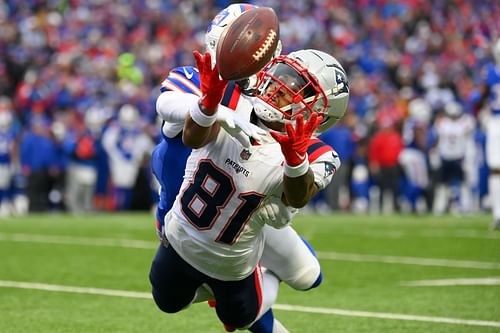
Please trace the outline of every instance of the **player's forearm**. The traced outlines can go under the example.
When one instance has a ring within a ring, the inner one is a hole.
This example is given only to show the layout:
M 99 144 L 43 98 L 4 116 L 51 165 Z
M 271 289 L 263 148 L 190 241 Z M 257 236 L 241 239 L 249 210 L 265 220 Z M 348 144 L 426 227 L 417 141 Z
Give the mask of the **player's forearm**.
M 192 148 L 199 148 L 205 145 L 211 141 L 215 138 L 219 128 L 219 125 L 216 123 L 209 127 L 204 127 L 199 125 L 188 115 L 184 125 L 183 134 L 182 138 L 185 145 Z
M 296 177 L 291 177 L 284 175 L 283 191 L 285 204 L 295 208 L 301 208 L 305 206 L 312 198 L 318 191 L 318 187 L 316 185 L 314 181 L 314 172 L 310 169 L 303 175 Z
M 216 116 L 217 110 L 204 108 L 202 104 L 198 103 L 191 108 L 184 124 L 183 135 L 183 141 L 185 145 L 194 148 L 199 148 L 214 140 L 219 130 L 219 126 L 216 122 Z

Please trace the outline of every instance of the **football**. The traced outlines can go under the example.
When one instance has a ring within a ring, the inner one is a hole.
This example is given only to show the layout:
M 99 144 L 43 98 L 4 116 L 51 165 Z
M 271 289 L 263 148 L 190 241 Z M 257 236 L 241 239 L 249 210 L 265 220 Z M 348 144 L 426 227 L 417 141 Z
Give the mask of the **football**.
M 238 80 L 247 78 L 256 73 L 261 69 L 271 60 L 278 45 L 279 37 L 279 22 L 277 16 L 272 8 L 266 7 L 260 7 L 247 11 L 233 21 L 222 33 L 216 49 L 216 63 L 220 76 L 227 80 Z

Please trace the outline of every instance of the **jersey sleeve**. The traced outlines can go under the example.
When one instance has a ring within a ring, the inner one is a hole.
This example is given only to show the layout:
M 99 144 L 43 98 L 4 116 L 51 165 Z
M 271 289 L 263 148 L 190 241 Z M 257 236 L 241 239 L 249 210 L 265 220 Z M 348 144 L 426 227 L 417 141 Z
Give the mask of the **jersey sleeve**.
M 229 109 L 236 110 L 239 102 L 240 101 L 241 91 L 239 87 L 234 81 L 230 81 L 225 89 L 223 96 L 223 97 L 220 104 L 225 106 L 229 108 Z
M 324 189 L 331 181 L 334 175 L 341 165 L 341 162 L 338 154 L 333 148 L 317 138 L 310 139 L 308 150 L 308 156 L 310 167 L 314 174 L 314 181 L 320 189 Z
M 198 69 L 192 66 L 184 66 L 172 69 L 166 79 L 162 83 L 160 88 L 161 92 L 170 91 L 184 92 L 194 94 L 201 97 L 200 83 L 200 79 Z

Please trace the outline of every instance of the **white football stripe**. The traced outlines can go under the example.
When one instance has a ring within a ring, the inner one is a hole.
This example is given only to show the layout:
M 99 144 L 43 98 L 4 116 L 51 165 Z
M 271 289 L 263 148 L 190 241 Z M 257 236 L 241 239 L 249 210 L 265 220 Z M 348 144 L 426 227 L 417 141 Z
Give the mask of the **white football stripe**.
M 500 269 L 500 263 L 456 260 L 427 258 L 392 256 L 369 255 L 316 251 L 319 260 L 325 260 L 363 262 L 370 262 L 390 264 L 396 264 L 460 268 L 475 269 Z M 24 242 L 54 244 L 73 245 L 114 247 L 144 249 L 156 249 L 159 243 L 155 241 L 147 241 L 120 239 L 77 237 L 73 236 L 45 235 L 9 233 L 0 233 L 0 241 L 5 241 Z
M 16 288 L 58 292 L 78 293 L 83 294 L 90 294 L 108 296 L 124 297 L 133 298 L 151 298 L 151 293 L 119 290 L 104 289 L 98 288 L 92 288 L 69 286 L 57 285 L 41 283 L 20 282 L 10 281 L 0 281 L 0 287 Z
M 177 73 L 173 72 L 171 72 L 169 76 L 174 77 L 172 78 L 176 79 L 186 86 L 190 88 L 196 95 L 201 96 L 201 91 L 193 82 L 189 80 L 185 77 Z
M 432 230 L 422 231 L 394 230 L 376 230 L 374 229 L 358 231 L 360 230 L 340 230 L 336 231 L 336 235 L 343 235 L 361 237 L 381 239 L 381 238 L 400 239 L 407 237 L 436 238 L 459 238 L 482 239 L 500 239 L 500 233 L 497 233 L 485 230 L 458 229 L 454 230 L 433 228 Z
M 483 269 L 500 269 L 500 263 L 471 261 L 461 260 L 439 259 L 429 258 L 409 257 L 395 256 L 367 255 L 343 253 L 325 252 L 317 251 L 316 253 L 319 259 L 328 260 L 350 261 L 361 262 L 371 262 L 412 265 L 448 267 L 460 268 Z
M 426 280 L 422 280 L 410 281 L 402 282 L 401 285 L 406 286 L 463 286 L 486 285 L 500 285 L 500 277 L 488 277 L 486 278 L 464 278 L 446 279 Z
M 416 321 L 440 323 L 475 326 L 500 327 L 500 322 L 491 321 L 473 320 L 460 319 L 443 317 L 420 316 L 414 315 L 409 315 L 390 313 L 385 313 L 337 309 L 331 308 L 323 308 L 299 306 L 283 304 L 274 304 L 273 309 L 289 311 L 303 312 L 334 315 L 356 317 L 387 319 L 409 321 Z
M 299 306 L 287 304 L 276 304 L 272 307 L 277 310 L 312 313 L 332 315 L 371 318 L 412 321 L 416 321 L 451 324 L 474 326 L 496 327 L 500 327 L 500 322 L 476 320 L 457 319 L 455 318 L 407 315 L 401 314 L 358 311 L 331 308 Z M 151 294 L 146 292 L 140 292 L 117 290 L 94 288 L 89 288 L 38 283 L 21 282 L 11 281 L 0 281 L 0 287 L 15 288 L 59 292 L 87 294 L 107 296 L 135 298 L 147 299 L 151 299 Z
M 7 241 L 24 242 L 39 243 L 56 244 L 73 245 L 96 246 L 118 247 L 127 248 L 150 249 L 154 249 L 158 247 L 158 242 L 152 241 L 145 241 L 121 239 L 103 238 L 78 237 L 72 236 L 48 235 L 24 234 L 17 234 L 19 233 L 10 234 L 0 233 L 0 241 Z

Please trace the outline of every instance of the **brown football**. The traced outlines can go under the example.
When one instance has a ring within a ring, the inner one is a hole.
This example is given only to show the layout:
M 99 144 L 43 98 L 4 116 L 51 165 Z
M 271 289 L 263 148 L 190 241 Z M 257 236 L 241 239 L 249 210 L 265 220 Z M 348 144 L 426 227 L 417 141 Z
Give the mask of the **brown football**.
M 273 9 L 268 7 L 260 7 L 247 11 L 234 20 L 223 32 L 218 43 L 216 53 L 216 64 L 222 78 L 229 80 L 238 80 L 249 77 L 255 74 L 267 64 L 271 59 L 278 45 L 279 37 L 279 21 Z

